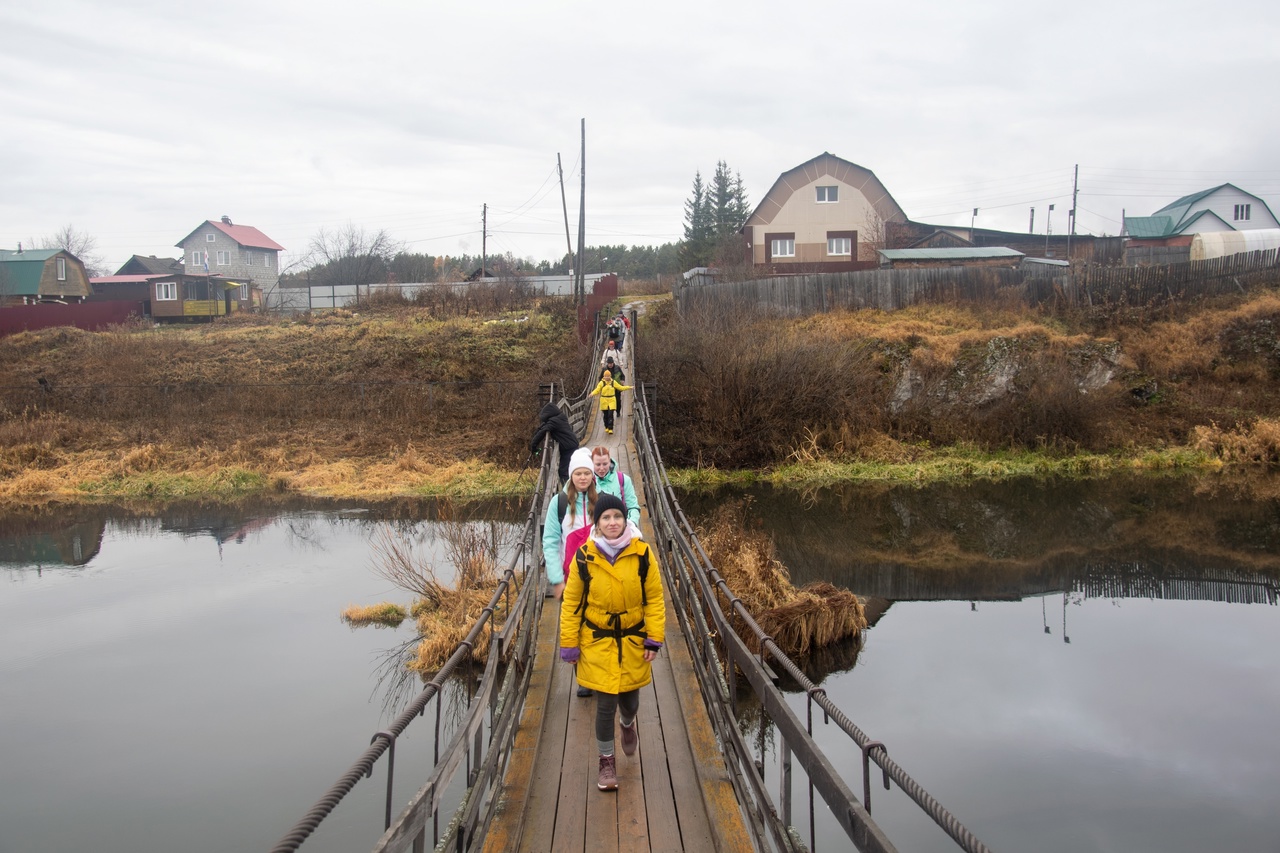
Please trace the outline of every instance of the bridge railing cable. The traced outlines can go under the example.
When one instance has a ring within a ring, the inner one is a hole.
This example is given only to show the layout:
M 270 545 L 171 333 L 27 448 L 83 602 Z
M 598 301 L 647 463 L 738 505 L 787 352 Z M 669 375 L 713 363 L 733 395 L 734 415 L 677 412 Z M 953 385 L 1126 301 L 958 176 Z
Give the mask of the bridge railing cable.
M 885 745 L 866 736 L 788 657 L 762 629 L 713 566 L 679 504 L 662 462 L 652 423 L 648 390 L 640 387 L 635 398 L 635 440 L 641 462 L 648 509 L 657 534 L 661 565 L 673 594 L 674 611 L 689 639 L 706 707 L 725 750 L 733 785 L 761 848 L 793 852 L 804 849 L 792 818 L 791 771 L 793 759 L 801 764 L 810 785 L 809 818 L 809 850 L 814 848 L 812 791 L 816 790 L 855 846 L 862 851 L 890 851 L 895 847 L 870 817 L 871 763 L 880 768 L 886 790 L 892 781 L 961 847 L 971 853 L 982 853 L 989 849 L 889 757 Z M 780 803 L 776 803 L 766 787 L 762 762 L 755 757 L 737 725 L 739 675 L 776 727 L 781 739 Z M 812 722 L 814 705 L 858 746 L 863 758 L 863 799 L 859 800 L 814 740 Z M 801 720 L 776 686 L 774 668 L 784 671 L 806 694 L 806 720 Z M 735 629 L 721 601 L 753 637 L 760 653 L 752 653 Z
M 432 848 L 468 851 L 483 837 L 498 806 L 500 792 L 531 677 L 542 605 L 541 531 L 547 500 L 560 488 L 549 436 L 544 442 L 537 482 L 517 545 L 495 591 L 470 630 L 438 672 L 386 729 L 376 732 L 355 761 L 273 847 L 272 853 L 297 851 L 362 779 L 372 778 L 374 766 L 384 755 L 388 756 L 384 832 L 372 849 L 384 853 L 426 849 L 429 826 Z M 436 702 L 433 770 L 393 823 L 396 741 L 413 721 L 423 716 L 432 700 Z M 483 636 L 486 626 L 490 626 L 489 652 L 483 673 L 450 741 L 440 748 L 442 686 L 472 658 L 472 651 Z M 594 386 L 594 372 L 589 365 L 584 389 L 572 400 L 552 385 L 551 399 L 567 414 L 576 432 L 582 436 L 590 407 L 587 391 Z M 592 364 L 597 360 L 604 341 L 596 340 Z

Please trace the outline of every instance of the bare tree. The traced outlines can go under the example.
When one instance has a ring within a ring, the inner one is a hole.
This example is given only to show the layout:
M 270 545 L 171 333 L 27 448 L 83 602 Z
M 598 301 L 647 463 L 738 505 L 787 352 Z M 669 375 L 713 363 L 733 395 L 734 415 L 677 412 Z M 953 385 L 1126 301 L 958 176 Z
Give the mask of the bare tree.
M 886 248 L 886 226 L 884 217 L 873 207 L 868 207 L 863 229 L 858 235 L 857 256 L 856 260 L 863 261 L 877 261 L 879 257 L 879 250 Z
M 86 274 L 90 277 L 106 275 L 105 260 L 97 248 L 97 239 L 87 232 L 77 230 L 70 222 L 54 233 L 28 241 L 34 248 L 47 249 L 62 249 L 77 257 L 85 266 Z
M 323 228 L 312 237 L 308 247 L 307 261 L 310 266 L 310 277 L 314 283 L 337 285 L 354 285 L 380 283 L 386 280 L 388 271 L 396 254 L 402 250 L 402 243 L 395 240 L 383 229 L 371 233 L 350 223 L 333 231 Z

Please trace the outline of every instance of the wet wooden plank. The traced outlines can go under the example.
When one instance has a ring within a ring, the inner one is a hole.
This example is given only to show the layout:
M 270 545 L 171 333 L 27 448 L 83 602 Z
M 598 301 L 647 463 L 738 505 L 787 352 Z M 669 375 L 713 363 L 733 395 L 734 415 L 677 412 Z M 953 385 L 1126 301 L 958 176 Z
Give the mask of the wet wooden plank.
M 561 754 L 565 745 L 570 700 L 573 692 L 572 668 L 562 663 L 558 654 L 558 626 L 558 601 L 548 598 L 544 603 L 544 617 L 540 622 L 538 657 L 540 663 L 550 660 L 549 676 L 540 683 L 544 690 L 537 707 L 542 714 L 537 748 L 540 753 Z M 512 845 L 507 838 L 500 839 L 506 846 L 490 846 L 486 838 L 486 851 L 504 851 L 514 849 L 535 853 L 551 849 L 560 785 L 560 767 L 541 759 L 519 778 L 508 771 L 508 780 L 520 779 L 526 789 L 520 821 L 524 829 L 517 835 L 519 846 Z
M 582 732 L 589 731 L 594 717 L 594 700 L 577 697 L 569 690 L 567 734 L 560 757 L 550 750 L 544 751 L 542 760 L 560 765 L 560 787 L 555 816 L 555 826 L 552 849 L 569 853 L 592 849 L 585 846 L 587 823 L 587 796 L 599 793 L 596 789 L 597 754 L 594 736 L 583 737 Z

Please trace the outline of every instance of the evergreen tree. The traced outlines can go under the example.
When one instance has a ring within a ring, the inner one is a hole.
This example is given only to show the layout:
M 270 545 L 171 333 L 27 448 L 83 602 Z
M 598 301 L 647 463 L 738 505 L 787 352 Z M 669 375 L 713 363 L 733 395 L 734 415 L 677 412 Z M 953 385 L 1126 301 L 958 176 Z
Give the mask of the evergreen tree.
M 740 254 L 737 235 L 751 212 L 740 173 L 731 170 L 725 161 L 719 160 L 709 186 L 704 184 L 700 172 L 696 172 L 691 196 L 685 203 L 685 228 L 679 256 L 682 267 L 686 269 L 712 265 L 718 256 L 736 257 Z
M 695 175 L 692 194 L 685 202 L 685 216 L 684 239 L 680 253 L 681 263 L 686 269 L 710 264 L 714 242 L 713 227 L 711 219 L 710 198 L 699 171 Z

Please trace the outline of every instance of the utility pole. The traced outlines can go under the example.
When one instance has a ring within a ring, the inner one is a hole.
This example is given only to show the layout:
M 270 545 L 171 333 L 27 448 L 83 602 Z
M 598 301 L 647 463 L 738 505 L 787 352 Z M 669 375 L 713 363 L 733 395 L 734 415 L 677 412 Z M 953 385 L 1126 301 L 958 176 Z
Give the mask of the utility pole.
M 1034 234 L 1035 207 L 1033 205 L 1030 209 L 1030 219 L 1029 223 L 1028 234 Z
M 559 176 L 562 199 L 562 208 L 564 216 L 566 235 L 567 258 L 573 263 L 573 251 L 570 237 L 569 224 L 567 213 L 567 205 L 564 188 L 563 173 L 560 155 L 561 154 L 557 153 L 557 168 Z
M 583 265 L 585 249 L 585 117 L 581 121 L 581 140 L 580 175 L 581 179 L 580 206 L 578 229 L 578 247 L 576 267 L 576 284 L 575 288 L 577 303 L 585 306 L 585 282 Z
M 975 207 L 972 211 L 970 233 L 970 241 L 976 245 L 976 241 L 974 239 L 974 224 L 980 208 Z
M 1045 257 L 1049 258 L 1049 239 L 1051 232 L 1051 214 L 1055 207 L 1055 204 L 1050 204 L 1046 216 L 1046 229 L 1045 252 Z
M 485 269 L 487 258 L 486 242 L 487 238 L 487 202 L 482 207 L 482 262 L 480 276 L 482 280 L 485 278 Z
M 1071 245 L 1071 238 L 1075 235 L 1076 221 L 1076 212 L 1078 193 L 1078 164 L 1076 163 L 1074 172 L 1072 202 L 1071 208 L 1069 212 L 1069 225 L 1070 225 L 1067 242 L 1067 259 L 1069 263 L 1071 259 L 1070 251 Z

